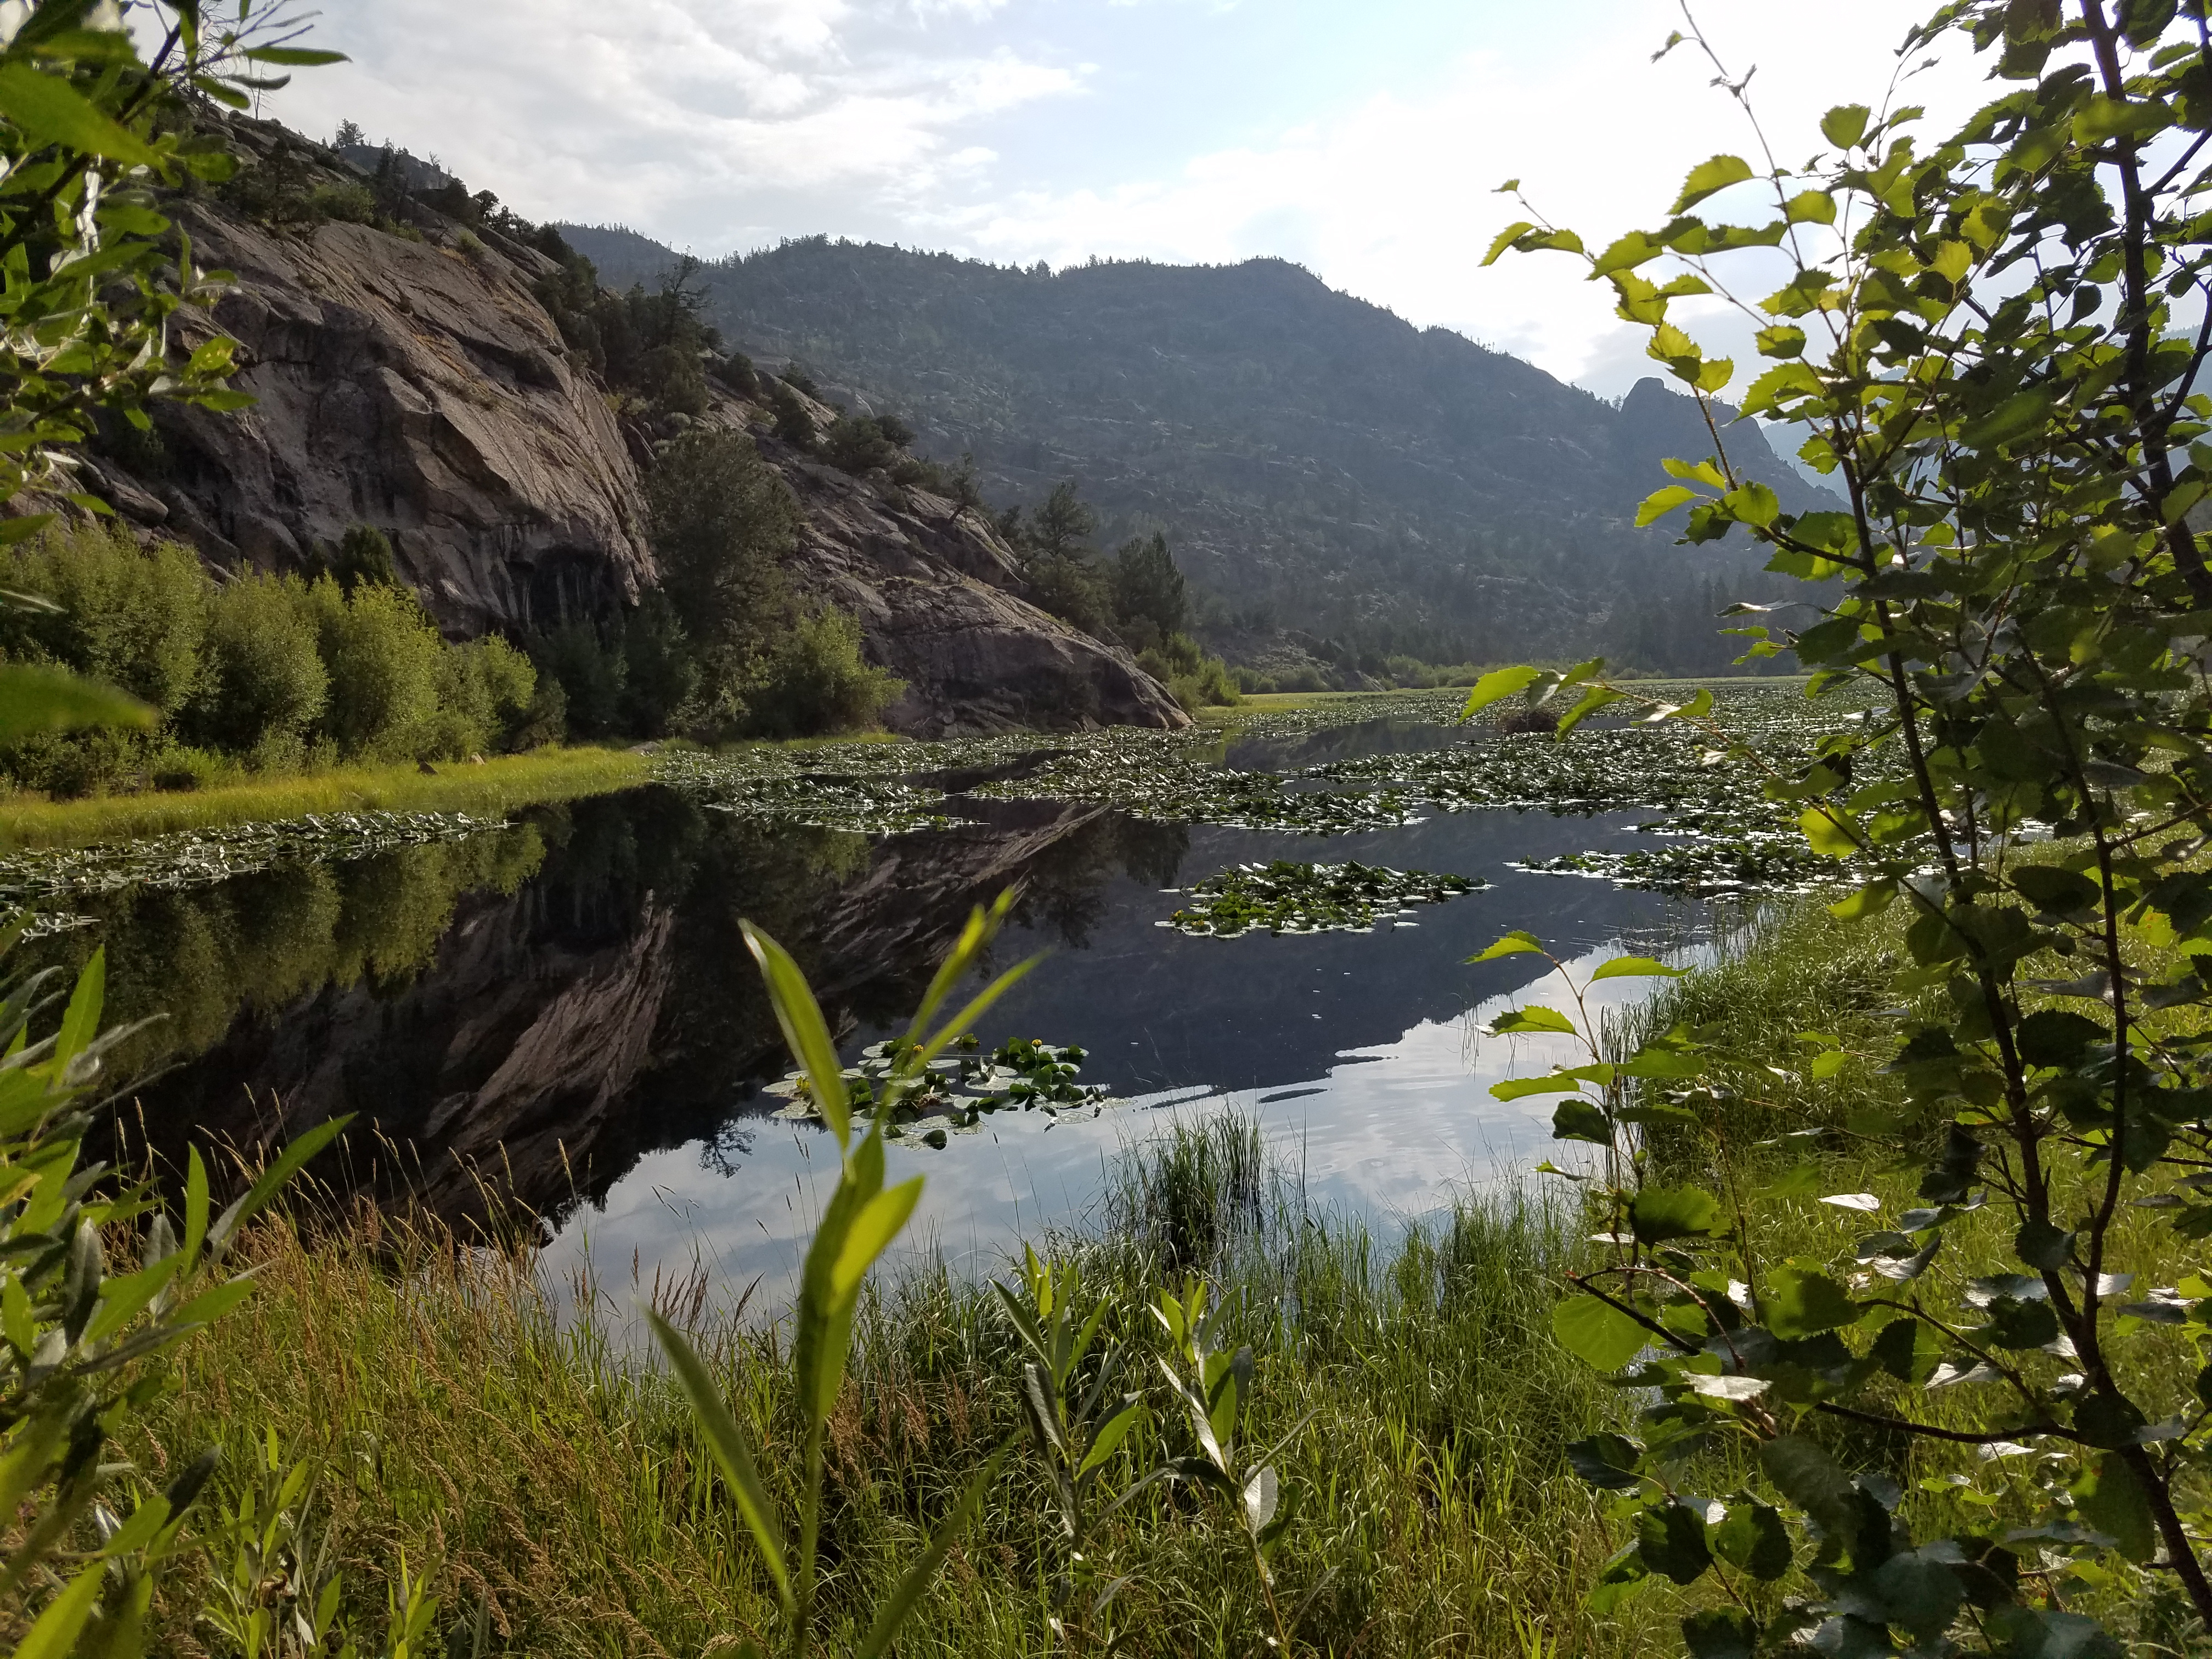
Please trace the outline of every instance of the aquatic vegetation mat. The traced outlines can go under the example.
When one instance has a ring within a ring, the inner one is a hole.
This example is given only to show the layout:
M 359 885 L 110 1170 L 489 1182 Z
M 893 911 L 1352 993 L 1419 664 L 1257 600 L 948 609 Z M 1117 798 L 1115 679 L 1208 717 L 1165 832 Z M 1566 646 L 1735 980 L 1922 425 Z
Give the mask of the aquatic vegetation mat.
M 922 1085 L 896 1100 L 885 1138 L 915 1137 L 934 1147 L 945 1146 L 951 1133 L 976 1127 L 985 1115 L 1004 1110 L 1041 1110 L 1052 1115 L 1098 1110 L 1109 1101 L 1105 1087 L 1077 1081 L 1087 1052 L 1078 1046 L 1056 1047 L 1037 1039 L 1011 1039 L 989 1054 L 981 1054 L 972 1033 L 955 1044 L 957 1053 L 933 1060 Z M 855 1117 L 866 1120 L 878 1109 L 902 1048 L 895 1040 L 872 1044 L 843 1073 Z M 804 1072 L 793 1071 L 761 1091 L 789 1103 L 770 1115 L 784 1121 L 821 1121 L 819 1108 Z
M 35 937 L 84 924 L 88 920 L 53 907 L 128 887 L 179 889 L 210 884 L 295 861 L 343 862 L 405 847 L 459 838 L 501 827 L 501 822 L 460 813 L 369 812 L 328 814 L 297 819 L 175 833 L 131 842 L 85 847 L 27 849 L 0 857 L 0 908 L 36 913 L 27 935 Z
M 969 820 L 982 801 L 1048 801 L 1105 807 L 1150 821 L 1332 836 L 1410 825 L 1431 814 L 1498 809 L 1585 815 L 1638 811 L 1662 815 L 1639 830 L 1681 838 L 1682 844 L 1624 852 L 1594 851 L 1519 866 L 1689 895 L 1796 891 L 1834 873 L 1835 866 L 1810 854 L 1787 812 L 1764 798 L 1768 775 L 1800 769 L 1837 711 L 1808 699 L 1799 684 L 1750 682 L 1714 688 L 1713 725 L 1760 758 L 1754 762 L 1690 724 L 1619 719 L 1591 720 L 1564 743 L 1547 732 L 1503 731 L 1500 707 L 1461 727 L 1463 692 L 1443 690 L 1349 698 L 1277 712 L 1240 713 L 1219 726 L 1172 732 L 1123 727 L 1079 734 L 1007 733 L 928 742 L 849 743 L 802 749 L 763 747 L 720 757 L 680 750 L 660 757 L 658 777 L 714 808 L 756 818 L 884 836 L 938 829 Z M 1275 772 L 1224 764 L 1230 744 L 1290 740 L 1376 723 L 1434 726 L 1450 735 L 1394 751 L 1327 759 Z
M 1475 878 L 1359 864 L 1314 864 L 1279 861 L 1243 865 L 1193 884 L 1185 892 L 1191 901 L 1158 925 L 1195 936 L 1231 938 L 1261 928 L 1273 934 L 1371 931 L 1379 920 L 1410 927 L 1415 904 L 1435 904 L 1490 884 Z

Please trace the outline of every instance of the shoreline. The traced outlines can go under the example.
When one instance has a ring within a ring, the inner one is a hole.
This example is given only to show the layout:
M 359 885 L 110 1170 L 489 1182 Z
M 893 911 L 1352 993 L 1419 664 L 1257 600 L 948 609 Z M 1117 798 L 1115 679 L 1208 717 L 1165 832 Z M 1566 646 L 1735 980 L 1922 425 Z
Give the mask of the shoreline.
M 499 817 L 519 807 L 567 800 L 641 785 L 653 778 L 653 756 L 641 751 L 579 746 L 499 757 L 481 763 L 448 763 L 427 774 L 414 763 L 342 768 L 329 772 L 191 791 L 89 797 L 72 801 L 0 802 L 0 850 L 79 846 L 151 837 L 170 833 L 349 811 L 444 811 Z

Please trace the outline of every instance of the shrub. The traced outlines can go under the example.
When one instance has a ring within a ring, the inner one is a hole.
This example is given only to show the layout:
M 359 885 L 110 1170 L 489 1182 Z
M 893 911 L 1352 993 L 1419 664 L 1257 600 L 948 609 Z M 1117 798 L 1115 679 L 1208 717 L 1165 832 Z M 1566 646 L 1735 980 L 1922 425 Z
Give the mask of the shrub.
M 1079 554 L 1042 554 L 1033 558 L 1028 565 L 1030 599 L 1038 607 L 1082 630 L 1095 634 L 1104 632 L 1110 622 L 1110 605 L 1106 585 L 1096 566 Z
M 510 746 L 531 720 L 538 674 L 528 658 L 495 635 L 443 651 L 436 659 L 435 708 L 417 749 L 423 757 L 457 759 Z
M 748 723 L 759 735 L 808 736 L 868 726 L 905 688 L 902 681 L 862 660 L 860 626 L 851 615 L 828 606 L 795 623 L 763 657 L 744 696 Z
M 197 687 L 206 618 L 207 582 L 196 553 L 174 541 L 143 551 L 121 528 L 90 525 L 49 532 L 12 550 L 2 586 L 55 602 L 58 614 L 10 608 L 0 611 L 0 652 L 13 659 L 51 662 L 120 686 L 169 715 L 184 706 Z
M 582 736 L 605 736 L 622 728 L 628 665 L 619 647 L 611 647 L 596 627 L 586 622 L 571 622 L 530 642 L 530 652 L 543 684 L 559 688 L 565 728 Z
M 313 220 L 331 220 L 363 224 L 375 224 L 378 216 L 374 194 L 365 185 L 350 182 L 332 182 L 316 186 L 307 198 L 307 218 Z
M 395 586 L 399 584 L 392 545 L 384 532 L 370 525 L 358 524 L 346 530 L 336 550 L 322 556 L 323 567 L 348 593 L 364 582 Z
M 698 692 L 702 673 L 689 637 L 665 592 L 649 589 L 641 596 L 640 605 L 623 621 L 621 643 L 624 684 L 622 703 L 625 725 L 633 732 L 656 735 L 667 730 Z
M 345 760 L 410 756 L 428 739 L 437 711 L 442 641 L 412 592 L 395 587 L 364 583 L 347 596 L 326 576 L 309 589 L 330 687 L 323 728 Z
M 307 733 L 326 709 L 331 681 L 320 653 L 309 591 L 297 577 L 252 574 L 236 578 L 216 592 L 209 609 L 206 678 L 185 725 L 199 743 L 250 757 L 263 769 L 299 763 Z
M 768 391 L 776 436 L 802 450 L 811 452 L 822 439 L 811 410 L 783 380 L 769 382 Z
M 893 468 L 901 463 L 901 445 L 894 441 L 882 423 L 870 416 L 840 416 L 822 436 L 820 448 L 823 459 L 842 471 L 857 475 L 872 470 Z M 894 421 L 892 424 L 910 439 L 912 431 Z

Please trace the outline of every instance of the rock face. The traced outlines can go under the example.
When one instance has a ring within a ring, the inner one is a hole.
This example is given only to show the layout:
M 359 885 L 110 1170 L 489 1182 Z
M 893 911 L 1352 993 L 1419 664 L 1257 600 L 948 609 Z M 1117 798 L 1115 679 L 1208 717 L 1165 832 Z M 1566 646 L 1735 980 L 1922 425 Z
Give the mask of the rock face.
M 132 481 L 112 476 L 123 512 L 191 540 L 216 562 L 295 569 L 356 524 L 374 524 L 391 536 L 401 570 L 449 633 L 540 627 L 632 599 L 651 576 L 633 459 L 599 388 L 568 363 L 556 328 L 529 290 L 544 258 L 521 246 L 440 246 L 341 222 L 283 234 L 198 203 L 179 215 L 204 262 L 237 273 L 239 288 L 216 307 L 214 323 L 240 342 L 244 372 L 234 383 L 258 401 L 233 415 L 162 410 L 167 465 Z
M 272 229 L 203 196 L 173 207 L 204 266 L 234 271 L 239 284 L 213 313 L 186 313 L 188 345 L 217 329 L 240 342 L 238 386 L 258 402 L 232 415 L 163 408 L 156 447 L 109 444 L 88 461 L 90 479 L 143 534 L 179 536 L 228 568 L 302 569 L 359 523 L 390 537 L 400 570 L 449 635 L 536 632 L 630 603 L 655 580 L 639 482 L 650 441 L 572 357 L 532 286 L 557 269 L 544 253 L 489 229 L 470 234 L 427 209 L 414 210 L 416 236 L 338 221 Z M 853 479 L 763 434 L 758 444 L 797 492 L 809 524 L 790 574 L 802 592 L 856 613 L 872 658 L 908 684 L 889 721 L 913 733 L 1111 723 L 1187 724 L 1173 699 L 1128 656 L 1028 605 L 1015 558 L 981 514 L 876 476 Z M 264 123 L 233 122 L 237 142 L 327 183 L 352 178 L 339 159 Z M 714 417 L 750 430 L 768 424 L 763 410 L 723 398 Z
M 806 592 L 854 614 L 861 623 L 868 656 L 906 681 L 906 692 L 884 714 L 892 729 L 924 737 L 1011 728 L 1124 724 L 1163 727 L 1184 726 L 1188 719 L 1158 681 L 1138 668 L 1129 655 L 1047 614 L 1018 595 L 1024 581 L 1016 556 L 981 513 L 916 488 L 897 485 L 883 471 L 850 477 L 763 433 L 755 441 L 798 495 L 807 521 L 792 573 Z M 751 412 L 743 404 L 723 404 L 724 420 L 744 420 Z

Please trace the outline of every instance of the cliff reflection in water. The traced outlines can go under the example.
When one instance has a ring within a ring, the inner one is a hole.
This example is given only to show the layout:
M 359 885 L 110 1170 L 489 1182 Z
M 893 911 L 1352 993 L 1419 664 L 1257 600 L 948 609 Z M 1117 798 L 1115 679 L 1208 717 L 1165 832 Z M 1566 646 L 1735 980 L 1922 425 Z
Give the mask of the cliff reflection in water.
M 358 1115 L 343 1152 L 325 1155 L 316 1172 L 339 1191 L 415 1198 L 455 1222 L 510 1202 L 550 1219 L 603 1193 L 646 1152 L 697 1142 L 709 1158 L 744 1150 L 752 1083 L 783 1070 L 782 1043 L 737 928 L 740 916 L 762 924 L 793 950 L 840 1030 L 902 1018 L 970 907 L 1018 881 L 1028 927 L 1079 946 L 1099 917 L 1106 881 L 1122 872 L 1154 888 L 1172 884 L 1188 834 L 1087 808 L 1029 805 L 993 810 L 993 824 L 878 842 L 837 832 L 752 824 L 657 787 L 530 811 L 500 830 L 339 865 L 287 866 L 194 890 L 130 890 L 79 905 L 97 924 L 44 942 L 46 958 L 74 966 L 105 944 L 116 1019 L 167 1016 L 118 1059 L 122 1070 L 170 1067 L 138 1091 L 124 1132 L 175 1164 L 189 1140 L 247 1153 L 340 1112 Z

